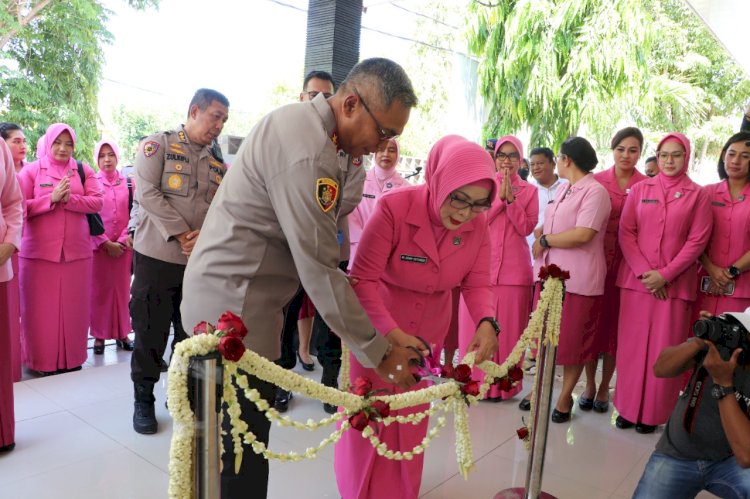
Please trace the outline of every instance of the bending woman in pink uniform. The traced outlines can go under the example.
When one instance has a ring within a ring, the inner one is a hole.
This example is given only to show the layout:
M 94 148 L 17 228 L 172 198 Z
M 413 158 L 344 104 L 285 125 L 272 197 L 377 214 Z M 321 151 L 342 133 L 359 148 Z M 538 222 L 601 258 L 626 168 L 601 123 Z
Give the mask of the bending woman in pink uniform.
M 538 192 L 536 188 L 519 177 L 518 172 L 523 156 L 522 142 L 514 136 L 503 136 L 496 141 L 495 152 L 496 178 L 499 185 L 499 193 L 488 213 L 491 246 L 490 277 L 498 320 L 502 327 L 498 351 L 494 353 L 492 360 L 499 364 L 505 361 L 527 325 L 531 308 L 533 279 L 531 262 L 528 257 L 529 247 L 526 237 L 532 233 L 538 221 Z M 460 333 L 459 337 L 462 354 L 472 339 L 476 324 L 463 302 L 459 310 Z M 498 401 L 511 398 L 523 389 L 520 382 L 509 391 L 503 391 L 497 384 L 493 384 L 487 394 L 487 400 Z
M 382 197 L 365 229 L 351 274 L 358 281 L 354 288 L 363 306 L 378 331 L 405 345 L 424 348 L 417 336 L 434 345 L 442 345 L 451 317 L 451 290 L 459 286 L 476 325 L 474 338 L 468 350 L 477 350 L 478 362 L 488 359 L 497 349 L 493 299 L 489 277 L 490 243 L 485 212 L 497 196 L 492 161 L 482 147 L 457 136 L 447 136 L 437 142 L 430 152 L 426 167 L 426 184 L 399 189 Z M 379 456 L 370 443 L 355 430 L 348 430 L 335 448 L 335 468 L 339 491 L 344 499 L 415 498 L 419 495 L 424 455 L 415 456 L 412 461 L 395 461 Z M 426 434 L 428 423 L 426 418 L 418 424 L 394 424 L 381 429 L 379 437 L 390 449 L 407 451 L 419 444 Z M 393 389 L 393 385 L 383 383 L 373 370 L 365 368 L 351 355 L 351 379 L 366 375 L 372 382 L 374 389 Z M 426 409 L 425 405 L 394 412 L 403 415 Z M 413 389 L 427 387 L 427 381 L 421 381 Z
M 82 183 L 73 154 L 76 138 L 73 129 L 65 123 L 51 124 L 45 135 L 45 154 L 37 161 L 25 166 L 18 176 L 25 200 L 27 221 L 24 231 L 20 255 L 22 338 L 24 361 L 28 367 L 45 375 L 79 369 L 87 357 L 87 338 L 89 326 L 92 265 L 92 248 L 86 214 L 99 212 L 102 207 L 102 191 L 93 171 L 88 165 L 82 164 L 85 182 Z
M 130 273 L 132 258 L 132 240 L 128 234 L 128 222 L 134 185 L 129 185 L 126 178 L 116 168 L 119 161 L 119 150 L 115 142 L 101 141 L 95 147 L 94 156 L 100 169 L 96 176 L 104 192 L 103 205 L 101 215 L 106 232 L 99 236 L 91 236 L 94 247 L 93 260 L 93 273 L 91 299 L 91 336 L 95 338 L 94 353 L 100 355 L 104 353 L 104 339 L 115 339 L 118 347 L 129 351 L 133 351 L 133 342 L 128 338 L 131 328 L 129 308 L 130 292 Z
M 682 134 L 670 133 L 661 140 L 657 148 L 657 159 L 660 172 L 657 176 L 642 181 L 633 187 L 624 205 L 619 231 L 619 239 L 624 258 L 619 269 L 617 283 L 621 290 L 616 369 L 617 375 L 614 404 L 619 412 L 616 422 L 618 428 L 631 428 L 635 423 L 638 433 L 652 433 L 657 426 L 666 422 L 677 400 L 677 396 L 685 381 L 680 378 L 656 378 L 651 370 L 663 348 L 683 343 L 691 333 L 691 311 L 697 288 L 697 259 L 702 253 L 711 234 L 712 221 L 710 203 L 707 193 L 687 176 L 690 154 L 690 141 Z

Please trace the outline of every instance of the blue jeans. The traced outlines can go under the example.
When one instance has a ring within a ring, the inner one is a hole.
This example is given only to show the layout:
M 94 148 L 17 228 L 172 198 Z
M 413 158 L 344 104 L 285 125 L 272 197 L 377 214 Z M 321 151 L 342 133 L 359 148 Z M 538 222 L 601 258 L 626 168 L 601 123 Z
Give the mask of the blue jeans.
M 687 460 L 680 460 L 654 451 L 646 466 L 644 472 L 634 493 L 633 499 L 683 499 L 695 497 L 701 490 L 705 490 L 719 497 L 727 499 L 750 498 L 750 468 L 743 468 L 738 465 L 734 456 L 721 461 Z

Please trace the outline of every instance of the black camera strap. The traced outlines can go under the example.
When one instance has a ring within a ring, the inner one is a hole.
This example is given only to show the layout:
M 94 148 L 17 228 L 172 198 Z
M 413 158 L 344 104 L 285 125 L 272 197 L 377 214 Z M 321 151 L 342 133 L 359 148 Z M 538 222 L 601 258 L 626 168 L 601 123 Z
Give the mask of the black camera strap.
M 698 406 L 702 398 L 708 373 L 702 364 L 702 359 L 699 366 L 694 369 L 687 387 L 688 404 L 683 415 L 683 426 L 688 433 L 691 434 L 695 423 L 695 417 Z

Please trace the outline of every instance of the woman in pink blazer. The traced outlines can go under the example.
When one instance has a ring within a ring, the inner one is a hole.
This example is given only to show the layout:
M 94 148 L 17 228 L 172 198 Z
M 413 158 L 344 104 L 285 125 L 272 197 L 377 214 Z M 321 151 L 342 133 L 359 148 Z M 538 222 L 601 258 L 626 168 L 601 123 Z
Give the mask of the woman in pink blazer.
M 690 142 L 683 134 L 671 133 L 662 139 L 657 148 L 657 157 L 660 173 L 637 184 L 632 188 L 624 206 L 619 229 L 619 239 L 624 258 L 618 272 L 617 285 L 621 290 L 616 369 L 617 375 L 614 404 L 619 412 L 616 422 L 617 428 L 631 428 L 635 423 L 638 433 L 652 433 L 656 426 L 666 422 L 673 408 L 684 380 L 680 378 L 655 378 L 652 368 L 658 356 L 664 348 L 682 343 L 691 333 L 691 306 L 696 297 L 697 283 L 697 260 L 702 253 L 711 234 L 712 222 L 709 198 L 705 190 L 690 180 L 687 174 L 690 155 Z
M 693 318 L 697 319 L 699 310 L 706 310 L 715 315 L 734 310 L 744 310 L 750 306 L 750 278 L 745 272 L 750 269 L 750 174 L 749 170 L 750 156 L 750 132 L 741 132 L 732 136 L 723 147 L 718 164 L 718 173 L 722 181 L 705 187 L 711 204 L 713 219 L 713 230 L 706 250 L 700 258 L 701 266 L 698 283 L 699 289 Z M 702 285 L 704 279 L 708 284 L 707 288 Z M 732 293 L 726 292 L 732 288 Z
M 615 359 L 617 343 L 617 318 L 619 314 L 620 292 L 616 285 L 617 274 L 622 257 L 618 241 L 618 231 L 622 209 L 627 196 L 634 185 L 647 177 L 639 172 L 636 168 L 643 146 L 643 136 L 640 130 L 634 127 L 626 127 L 615 134 L 611 142 L 615 165 L 594 175 L 595 179 L 606 188 L 610 198 L 611 210 L 604 238 L 604 248 L 607 266 L 604 294 L 599 304 L 602 308 L 595 340 L 595 351 L 598 357 L 586 364 L 586 388 L 579 398 L 579 407 L 583 410 L 593 410 L 600 413 L 607 413 L 609 406 L 609 387 L 615 368 Z M 597 391 L 595 376 L 599 353 L 603 354 L 603 369 L 601 382 Z
M 106 232 L 99 236 L 91 236 L 94 245 L 92 290 L 91 295 L 91 336 L 95 338 L 94 354 L 104 354 L 104 339 L 115 339 L 118 347 L 128 350 L 133 350 L 133 342 L 128 338 L 131 328 L 129 309 L 130 289 L 130 273 L 132 258 L 132 241 L 128 233 L 128 224 L 134 185 L 128 183 L 126 178 L 116 168 L 119 161 L 119 150 L 115 142 L 101 141 L 95 147 L 94 155 L 100 171 L 95 175 L 102 187 L 104 194 L 101 215 Z
M 18 322 L 18 311 L 12 307 L 9 298 L 8 282 L 14 277 L 10 257 L 20 248 L 23 219 L 23 198 L 16 177 L 11 153 L 4 140 L 0 137 L 0 453 L 12 450 L 15 445 L 13 377 L 11 339 L 11 335 Z
M 351 274 L 357 280 L 354 289 L 377 330 L 398 344 L 424 348 L 418 336 L 432 345 L 441 345 L 447 332 L 451 311 L 451 290 L 459 286 L 474 319 L 476 332 L 468 350 L 477 350 L 477 361 L 488 359 L 497 349 L 496 333 L 493 326 L 494 304 L 489 277 L 489 237 L 486 217 L 483 213 L 497 196 L 492 161 L 482 147 L 457 136 L 447 136 L 437 142 L 430 152 L 426 167 L 426 184 L 399 189 L 381 198 L 372 217 L 365 228 Z M 335 447 L 335 468 L 339 491 L 344 499 L 393 497 L 417 498 L 420 487 L 424 455 L 415 456 L 412 461 L 395 461 L 379 456 L 370 443 L 354 430 L 349 430 Z M 379 438 L 395 451 L 411 449 L 425 437 L 428 423 L 427 418 L 418 424 L 394 424 L 380 429 Z M 351 379 L 366 375 L 373 383 L 373 388 L 391 391 L 393 386 L 382 382 L 373 370 L 365 368 L 351 355 Z M 402 416 L 427 407 L 421 407 L 394 411 Z M 423 381 L 413 387 L 419 389 L 428 385 Z
M 11 258 L 13 277 L 7 284 L 8 302 L 12 316 L 19 320 L 11 322 L 10 336 L 11 340 L 13 382 L 21 381 L 22 373 L 20 330 L 20 304 L 18 252 L 14 252 Z M 4 122 L 0 124 L 0 137 L 5 140 L 10 150 L 16 174 L 20 173 L 26 162 L 27 145 L 25 136 L 21 127 L 14 123 Z
M 538 221 L 538 192 L 536 188 L 519 177 L 518 172 L 523 157 L 523 147 L 521 141 L 512 135 L 498 138 L 495 147 L 495 164 L 499 193 L 487 215 L 489 223 L 491 249 L 490 276 L 498 321 L 502 327 L 502 332 L 498 338 L 500 347 L 491 360 L 497 363 L 504 362 L 520 337 L 528 322 L 531 309 L 533 279 L 531 262 L 528 257 L 529 247 L 526 237 L 532 233 Z M 463 301 L 459 311 L 459 340 L 462 354 L 466 351 L 474 333 L 476 325 Z M 486 399 L 493 401 L 507 400 L 521 391 L 523 385 L 520 383 L 509 391 L 504 391 L 496 384 L 491 386 Z M 475 375 L 480 375 L 482 371 L 476 371 Z
M 46 154 L 39 160 L 24 167 L 18 177 L 24 195 L 27 218 L 20 255 L 22 338 L 24 361 L 28 367 L 45 375 L 79 369 L 87 357 L 87 335 L 89 327 L 92 248 L 86 214 L 99 212 L 102 207 L 101 187 L 92 169 L 83 163 L 85 184 L 82 184 L 73 154 L 76 135 L 70 126 L 60 123 L 50 126 L 45 134 Z

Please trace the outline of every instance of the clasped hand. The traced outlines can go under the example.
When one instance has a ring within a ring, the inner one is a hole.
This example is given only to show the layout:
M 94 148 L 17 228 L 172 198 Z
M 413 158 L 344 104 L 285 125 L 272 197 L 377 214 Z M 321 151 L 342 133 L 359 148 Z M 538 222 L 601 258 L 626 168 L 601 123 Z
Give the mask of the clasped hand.
M 53 190 L 51 194 L 51 203 L 68 202 L 70 198 L 70 182 L 69 177 L 65 176 L 61 180 Z
M 192 231 L 187 231 L 175 237 L 179 242 L 181 246 L 182 254 L 189 257 L 197 241 L 200 230 L 196 230 Z
M 502 168 L 504 178 L 502 188 L 500 189 L 499 196 L 500 200 L 504 200 L 509 204 L 514 203 L 515 199 L 512 189 L 510 174 L 511 170 L 510 168 Z
M 667 291 L 666 287 L 667 283 L 666 279 L 656 270 L 651 270 L 644 273 L 643 274 L 640 279 L 642 283 L 651 294 L 656 298 L 660 300 L 667 300 Z

